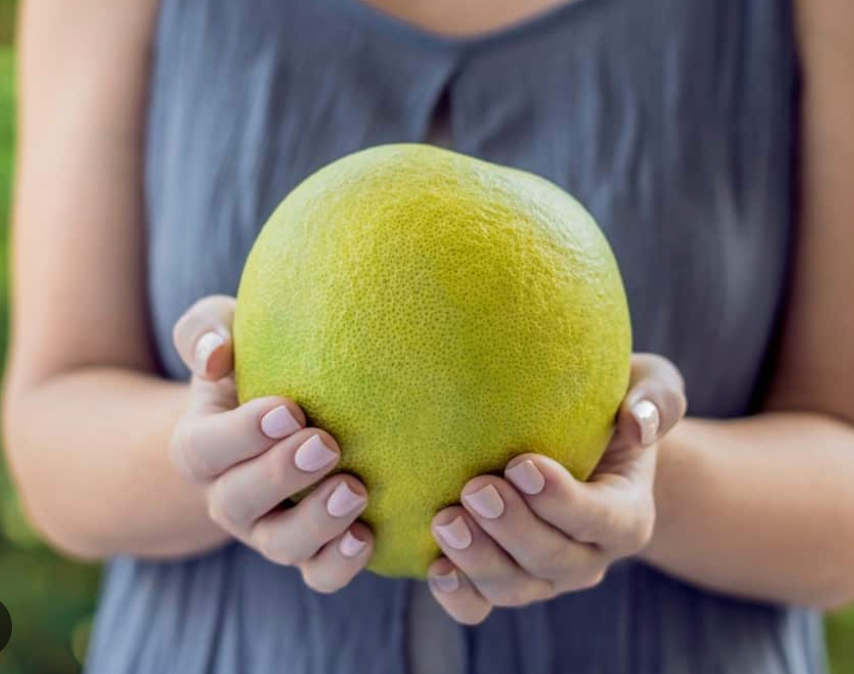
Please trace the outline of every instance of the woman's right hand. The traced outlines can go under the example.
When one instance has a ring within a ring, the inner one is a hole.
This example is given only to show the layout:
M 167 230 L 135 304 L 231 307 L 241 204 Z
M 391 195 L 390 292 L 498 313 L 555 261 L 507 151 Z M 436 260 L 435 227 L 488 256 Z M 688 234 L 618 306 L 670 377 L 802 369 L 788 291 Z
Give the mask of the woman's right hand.
M 355 520 L 367 504 L 367 490 L 354 476 L 339 474 L 327 477 L 341 458 L 337 441 L 322 429 L 307 427 L 304 412 L 291 400 L 274 397 L 259 398 L 238 406 L 233 370 L 231 330 L 235 300 L 226 296 L 210 296 L 199 301 L 184 314 L 174 328 L 174 341 L 180 356 L 193 373 L 189 407 L 172 434 L 171 459 L 181 473 L 204 489 L 210 517 L 221 528 L 274 563 L 299 567 L 307 585 L 320 592 L 333 592 L 345 586 L 365 566 L 371 554 L 373 537 L 369 527 Z M 281 508 L 281 502 L 309 487 L 315 488 L 293 507 Z

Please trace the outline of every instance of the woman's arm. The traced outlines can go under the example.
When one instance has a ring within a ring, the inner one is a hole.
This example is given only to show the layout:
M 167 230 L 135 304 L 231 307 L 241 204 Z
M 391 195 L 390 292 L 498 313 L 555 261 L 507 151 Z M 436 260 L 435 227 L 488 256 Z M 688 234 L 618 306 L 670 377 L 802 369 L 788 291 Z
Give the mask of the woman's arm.
M 24 499 L 34 522 L 60 547 L 79 556 L 97 558 L 121 554 L 169 558 L 203 551 L 230 539 L 239 540 L 276 564 L 298 566 L 308 586 L 324 593 L 342 588 L 364 568 L 373 551 L 373 532 L 357 519 L 367 504 L 367 490 L 353 475 L 331 474 L 341 457 L 336 441 L 322 429 L 307 427 L 304 415 L 294 402 L 269 396 L 238 405 L 233 375 L 230 331 L 235 299 L 214 296 L 195 303 L 174 328 L 177 351 L 194 373 L 190 386 L 167 382 L 157 377 L 146 317 L 142 194 L 142 145 L 154 0 L 81 0 L 75 3 L 29 0 L 23 20 L 21 141 L 14 248 L 14 326 L 10 377 L 5 398 L 7 445 Z M 291 509 L 280 510 L 281 501 L 310 488 L 312 493 Z
M 847 0 L 801 0 L 798 16 L 804 77 L 801 158 L 802 194 L 794 289 L 790 299 L 777 372 L 767 403 L 767 412 L 752 418 L 723 422 L 688 419 L 662 441 L 656 490 L 658 525 L 644 558 L 674 575 L 723 592 L 781 602 L 832 607 L 854 600 L 854 321 L 854 125 L 854 5 Z
M 818 413 L 769 413 L 732 421 L 684 420 L 661 442 L 656 483 L 657 522 L 651 545 L 640 555 L 668 573 L 717 591 L 776 602 L 831 608 L 854 599 L 854 470 L 854 433 L 849 425 Z
M 187 403 L 187 387 L 156 378 L 145 299 L 142 186 L 142 147 L 151 39 L 157 4 L 155 0 L 85 0 L 75 3 L 32 0 L 23 5 L 20 37 L 20 136 L 13 238 L 13 334 L 5 403 L 6 446 L 28 510 L 38 527 L 59 546 L 78 556 L 95 557 L 121 552 L 160 555 L 187 553 L 218 544 L 226 535 L 208 519 L 201 492 L 183 481 L 169 463 L 167 450 L 172 429 Z

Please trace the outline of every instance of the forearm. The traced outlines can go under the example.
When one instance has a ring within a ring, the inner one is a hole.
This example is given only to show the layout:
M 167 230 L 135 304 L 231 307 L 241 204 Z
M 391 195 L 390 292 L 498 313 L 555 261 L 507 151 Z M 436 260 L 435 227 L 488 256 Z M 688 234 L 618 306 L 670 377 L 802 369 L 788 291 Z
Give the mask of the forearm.
M 168 449 L 171 431 L 186 405 L 187 387 L 133 371 L 114 368 L 89 368 L 58 375 L 32 387 L 13 386 L 6 394 L 6 442 L 26 507 L 36 525 L 52 542 L 72 554 L 90 559 L 122 554 L 159 557 L 183 556 L 214 547 L 225 540 L 225 534 L 209 520 L 200 489 L 184 481 L 169 464 Z
M 685 420 L 662 442 L 656 483 L 657 523 L 652 542 L 641 557 L 677 577 L 722 592 L 776 602 L 828 607 L 854 600 L 854 454 L 854 430 L 847 424 L 814 414 L 771 413 L 730 421 Z

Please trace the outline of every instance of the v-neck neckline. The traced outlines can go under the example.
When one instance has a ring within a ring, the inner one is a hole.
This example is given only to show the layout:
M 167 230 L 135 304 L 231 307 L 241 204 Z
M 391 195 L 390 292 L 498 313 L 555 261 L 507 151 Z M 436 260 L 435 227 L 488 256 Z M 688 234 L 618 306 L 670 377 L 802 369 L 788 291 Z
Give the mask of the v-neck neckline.
M 398 17 L 362 0 L 327 0 L 335 4 L 339 4 L 350 11 L 361 20 L 387 32 L 432 48 L 453 51 L 466 51 L 478 49 L 512 40 L 535 32 L 544 28 L 553 22 L 571 14 L 594 2 L 604 3 L 608 0 L 566 0 L 523 19 L 498 28 L 468 35 L 448 35 L 418 25 Z

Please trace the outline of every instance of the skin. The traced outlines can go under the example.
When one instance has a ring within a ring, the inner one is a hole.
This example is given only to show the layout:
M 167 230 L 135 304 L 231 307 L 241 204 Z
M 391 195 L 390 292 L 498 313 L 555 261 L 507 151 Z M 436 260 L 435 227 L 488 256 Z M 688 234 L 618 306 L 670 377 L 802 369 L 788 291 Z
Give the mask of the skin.
M 459 622 L 473 624 L 483 621 L 493 608 L 520 606 L 592 587 L 601 582 L 611 562 L 640 552 L 649 542 L 653 532 L 655 516 L 653 488 L 657 457 L 657 442 L 684 416 L 685 406 L 682 378 L 670 361 L 648 354 L 633 354 L 631 384 L 617 418 L 617 432 L 597 469 L 586 483 L 575 480 L 563 466 L 537 453 L 517 456 L 508 463 L 503 478 L 490 475 L 475 477 L 462 490 L 461 505 L 444 509 L 434 519 L 433 532 L 444 554 L 429 569 L 431 591 L 445 610 Z M 442 527 L 454 522 L 453 537 L 444 536 Z
M 155 0 L 81 0 L 73 4 L 31 0 L 23 6 L 20 135 L 13 240 L 13 335 L 5 402 L 6 447 L 31 519 L 46 536 L 67 553 L 93 559 L 122 554 L 171 559 L 200 553 L 237 538 L 277 563 L 298 565 L 311 588 L 332 592 L 358 573 L 370 555 L 372 533 L 356 519 L 361 505 L 338 517 L 327 512 L 332 492 L 345 480 L 353 495 L 370 498 L 356 479 L 328 475 L 335 463 L 312 472 L 296 466 L 297 450 L 316 435 L 335 456 L 339 447 L 322 429 L 303 429 L 304 416 L 289 400 L 265 399 L 234 408 L 229 329 L 232 299 L 212 297 L 195 306 L 175 329 L 179 351 L 196 373 L 191 384 L 168 382 L 158 376 L 144 292 L 142 146 Z M 854 192 L 847 183 L 854 170 L 854 79 L 854 6 L 846 0 L 813 0 L 799 3 L 798 34 L 804 71 L 799 226 L 795 273 L 774 380 L 762 414 L 735 420 L 682 419 L 681 382 L 666 360 L 642 354 L 634 356 L 634 384 L 621 412 L 617 437 L 592 481 L 582 485 L 541 455 L 518 456 L 507 468 L 532 465 L 543 475 L 543 490 L 528 495 L 510 477 L 480 476 L 464 487 L 460 504 L 437 513 L 433 528 L 444 553 L 431 569 L 431 590 L 448 613 L 462 623 L 479 623 L 494 606 L 516 606 L 596 584 L 614 559 L 634 554 L 675 576 L 720 592 L 775 602 L 833 607 L 854 599 L 854 495 L 854 348 L 854 313 L 844 310 L 853 281 Z M 545 3 L 473 1 L 465 16 L 425 9 L 432 3 L 382 1 L 382 9 L 442 33 L 464 24 L 468 33 L 491 30 L 545 8 Z M 646 424 L 647 448 L 633 411 L 641 398 L 657 405 L 659 428 Z M 306 484 L 318 484 L 317 496 L 284 513 L 272 506 Z M 265 434 L 265 417 L 284 408 L 296 424 L 290 433 Z M 454 548 L 441 533 L 459 517 L 470 533 L 470 544 Z M 470 496 L 488 485 L 489 505 L 501 498 L 500 516 L 481 516 Z M 364 544 L 349 557 L 340 548 L 347 532 Z
M 184 315 L 173 330 L 176 348 L 193 374 L 190 386 L 190 406 L 174 428 L 170 449 L 171 460 L 183 475 L 203 490 L 209 518 L 232 537 L 253 548 L 274 563 L 299 567 L 307 584 L 319 591 L 332 592 L 346 585 L 368 562 L 374 540 L 368 526 L 355 520 L 367 504 L 367 490 L 351 475 L 328 476 L 340 458 L 340 448 L 328 432 L 307 426 L 304 412 L 292 401 L 275 397 L 255 399 L 239 407 L 232 368 L 231 329 L 235 301 L 232 297 L 216 296 L 202 299 Z M 301 459 L 320 441 L 328 459 L 315 470 L 308 470 Z M 281 502 L 313 485 L 316 489 L 292 508 L 280 509 Z M 335 507 L 335 491 L 340 495 L 349 492 L 351 504 L 343 514 Z
M 421 0 L 364 0 L 366 4 L 397 19 L 437 34 L 451 36 L 463 36 L 489 33 L 520 22 L 524 22 L 544 13 L 563 3 L 566 0 L 468 0 L 464 3 L 460 3 L 455 0 L 432 0 L 428 3 Z

